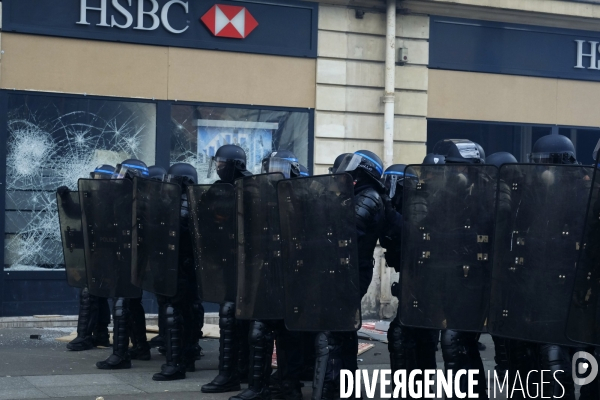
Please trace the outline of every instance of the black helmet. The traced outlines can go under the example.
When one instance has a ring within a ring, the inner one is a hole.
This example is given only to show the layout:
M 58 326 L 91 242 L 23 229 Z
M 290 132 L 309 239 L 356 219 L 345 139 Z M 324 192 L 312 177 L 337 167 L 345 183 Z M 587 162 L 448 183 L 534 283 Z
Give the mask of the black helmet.
M 518 163 L 518 161 L 511 153 L 507 152 L 497 152 L 488 156 L 486 160 L 487 164 L 494 165 L 499 168 L 504 164 L 509 164 Z
M 310 174 L 308 168 L 301 164 L 299 164 L 300 176 L 302 177 L 306 177 L 310 176 Z
M 149 177 L 148 169 L 145 163 L 139 160 L 135 159 L 128 159 L 119 164 L 118 164 L 113 177 L 117 179 L 122 179 L 128 176 L 132 178 L 135 176 L 147 178 Z
M 148 169 L 149 174 L 148 178 L 151 179 L 163 181 L 165 176 L 166 174 L 167 176 L 167 172 L 164 168 L 157 166 L 149 166 Z
M 424 165 L 442 165 L 446 163 L 445 160 L 445 156 L 437 154 L 432 153 L 428 153 L 425 157 L 422 163 Z
M 330 174 L 335 173 L 335 172 L 344 158 L 346 156 L 352 154 L 350 153 L 344 153 L 339 155 L 338 155 L 335 160 L 332 167 L 329 167 L 329 172 Z
M 390 198 L 394 198 L 395 194 L 400 190 L 399 186 L 403 186 L 406 164 L 394 164 L 386 169 L 383 175 L 383 183 Z
M 300 165 L 296 156 L 291 151 L 285 150 L 273 152 L 267 157 L 262 160 L 262 166 L 261 173 L 268 173 L 279 172 L 284 175 L 286 179 L 298 177 L 301 175 L 300 170 Z
M 212 158 L 210 164 L 207 177 L 209 177 L 216 171 L 221 181 L 227 182 L 231 182 L 238 177 L 246 175 L 251 175 L 246 168 L 246 152 L 239 146 L 231 144 L 227 144 L 218 148 L 216 153 Z
M 444 155 L 446 163 L 483 163 L 484 154 L 481 154 L 480 150 L 481 146 L 469 140 L 461 139 L 446 139 L 436 143 L 433 149 L 433 153 L 437 154 Z
M 115 171 L 115 168 L 110 165 L 104 164 L 97 167 L 96 167 L 94 171 L 90 173 L 90 177 L 93 179 L 111 179 Z
M 370 180 L 382 185 L 381 178 L 383 171 L 383 163 L 379 157 L 371 151 L 365 150 L 359 150 L 352 154 L 349 154 L 344 157 L 339 166 L 335 171 L 335 173 L 340 173 L 347 172 L 351 174 L 356 182 L 360 181 L 361 175 L 367 176 Z
M 532 152 L 529 156 L 529 161 L 533 163 L 548 164 L 577 164 L 574 146 L 570 139 L 562 135 L 551 134 L 542 137 L 536 141 L 533 147 Z
M 198 183 L 198 178 L 196 169 L 190 164 L 186 163 L 178 163 L 171 165 L 167 173 L 170 181 L 172 180 L 176 181 L 181 180 L 182 183 L 189 185 Z

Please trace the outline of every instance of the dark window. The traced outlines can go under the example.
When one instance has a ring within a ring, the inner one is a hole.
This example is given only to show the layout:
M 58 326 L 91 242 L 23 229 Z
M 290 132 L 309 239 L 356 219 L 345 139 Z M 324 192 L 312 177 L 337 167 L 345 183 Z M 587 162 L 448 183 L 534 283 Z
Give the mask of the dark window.
M 511 152 L 520 162 L 528 162 L 528 155 L 531 151 L 533 144 L 541 137 L 552 133 L 553 131 L 570 138 L 574 144 L 578 161 L 588 165 L 593 163 L 592 152 L 600 138 L 600 129 L 586 129 L 548 126 L 492 123 L 437 120 L 428 120 L 427 137 L 427 152 L 430 153 L 437 142 L 444 139 L 467 139 L 479 143 L 484 149 L 487 155 L 501 151 Z

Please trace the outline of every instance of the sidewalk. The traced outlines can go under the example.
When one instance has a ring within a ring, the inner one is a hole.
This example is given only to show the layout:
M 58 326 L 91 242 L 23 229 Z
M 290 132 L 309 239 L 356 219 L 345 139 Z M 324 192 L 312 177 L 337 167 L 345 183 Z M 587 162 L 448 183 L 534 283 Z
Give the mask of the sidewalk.
M 95 362 L 107 358 L 111 349 L 98 349 L 82 352 L 71 352 L 66 350 L 64 343 L 54 340 L 73 331 L 73 327 L 66 328 L 26 328 L 0 329 L 0 400 L 61 398 L 93 400 L 101 395 L 105 400 L 172 399 L 186 399 L 226 400 L 236 392 L 215 395 L 200 393 L 200 387 L 216 376 L 218 364 L 218 339 L 204 339 L 200 342 L 205 355 L 201 360 L 196 362 L 197 372 L 188 373 L 185 380 L 170 382 L 155 382 L 151 380 L 153 373 L 158 372 L 165 359 L 153 348 L 151 361 L 133 361 L 133 369 L 116 371 L 102 371 L 95 368 Z M 374 348 L 359 356 L 359 367 L 371 370 L 377 368 L 389 368 L 389 358 L 386 344 L 372 341 Z M 493 345 L 489 335 L 484 335 L 481 340 L 489 347 L 482 354 L 486 368 L 493 368 Z M 309 400 L 312 392 L 311 382 L 306 382 L 303 391 L 304 399 Z M 442 367 L 440 350 L 438 352 L 438 368 Z M 41 335 L 41 339 L 30 339 L 30 335 Z

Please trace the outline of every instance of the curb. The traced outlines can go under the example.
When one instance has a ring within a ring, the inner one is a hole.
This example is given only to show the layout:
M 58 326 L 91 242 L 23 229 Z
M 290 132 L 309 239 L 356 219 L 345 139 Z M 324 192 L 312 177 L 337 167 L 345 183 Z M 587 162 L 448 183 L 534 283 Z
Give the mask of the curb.
M 33 315 L 35 316 L 12 317 L 4 317 L 0 318 L 0 329 L 13 328 L 36 328 L 59 327 L 76 327 L 77 325 L 78 316 L 48 315 Z M 206 313 L 204 319 L 204 324 L 214 324 L 218 325 L 219 321 L 218 313 L 215 312 L 211 313 Z M 158 318 L 157 314 L 146 314 L 146 321 L 147 325 L 158 325 Z

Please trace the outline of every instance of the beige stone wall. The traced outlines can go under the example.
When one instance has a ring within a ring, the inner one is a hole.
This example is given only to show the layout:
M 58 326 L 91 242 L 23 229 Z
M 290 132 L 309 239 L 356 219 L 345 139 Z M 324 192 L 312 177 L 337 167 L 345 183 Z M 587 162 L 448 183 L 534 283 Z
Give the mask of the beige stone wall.
M 432 118 L 542 124 L 596 127 L 600 126 L 600 115 L 597 111 L 600 103 L 600 82 L 580 81 L 562 79 L 479 73 L 459 71 L 433 70 L 429 71 L 430 89 L 428 93 L 428 117 Z
M 28 90 L 139 98 L 160 99 L 311 108 L 315 106 L 315 89 L 316 61 L 311 59 L 143 45 L 19 34 L 4 32 L 2 36 L 2 58 L 0 88 L 7 89 Z
M 363 19 L 356 19 L 354 10 L 339 6 L 321 5 L 319 11 L 319 35 L 316 86 L 315 144 L 315 173 L 325 173 L 339 153 L 367 149 L 383 156 L 383 105 L 381 98 L 384 94 L 385 48 L 385 32 L 386 26 L 384 13 L 366 12 Z M 427 102 L 429 17 L 420 15 L 398 15 L 396 47 L 408 47 L 410 62 L 403 66 L 396 66 L 396 85 L 394 163 L 420 162 L 425 154 Z

